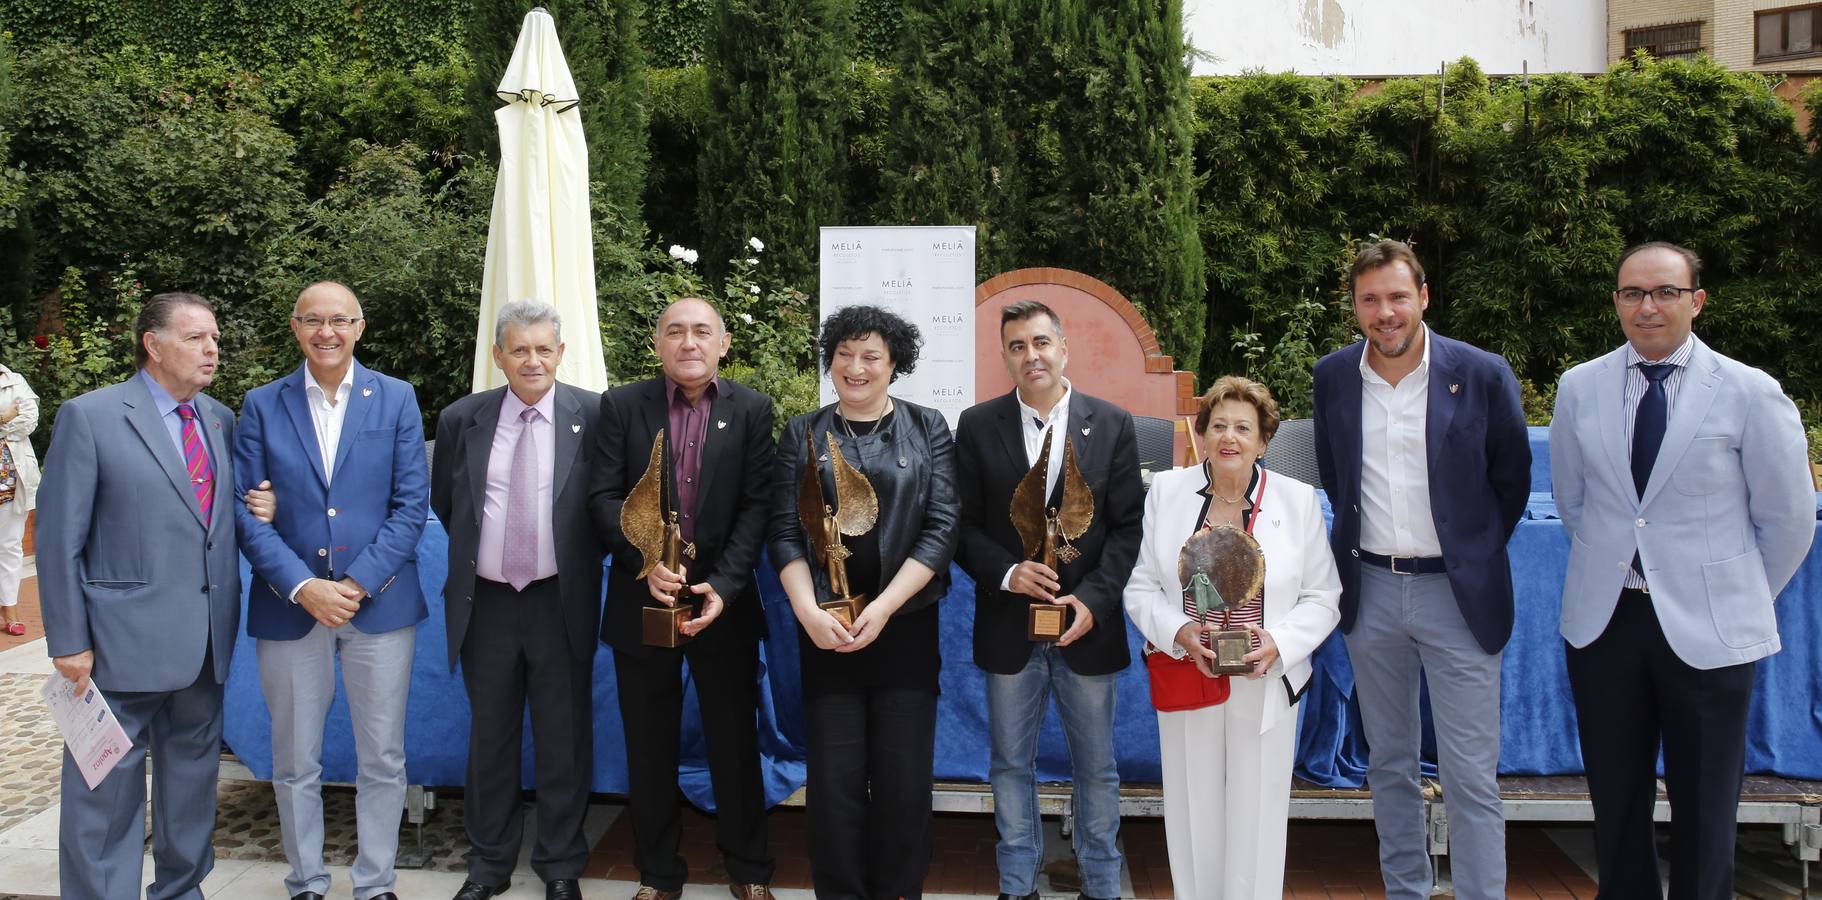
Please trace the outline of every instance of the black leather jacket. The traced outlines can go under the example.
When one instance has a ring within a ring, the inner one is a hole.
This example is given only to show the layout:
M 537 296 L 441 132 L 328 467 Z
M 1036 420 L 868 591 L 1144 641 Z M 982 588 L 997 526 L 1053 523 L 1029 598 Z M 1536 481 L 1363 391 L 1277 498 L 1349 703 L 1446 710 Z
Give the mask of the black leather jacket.
M 880 433 L 852 438 L 843 432 L 833 404 L 792 419 L 781 434 L 776 461 L 769 550 L 772 563 L 779 571 L 794 560 L 807 557 L 819 597 L 829 591 L 827 568 L 815 563 L 809 540 L 800 523 L 797 497 L 804 464 L 806 430 L 817 436 L 819 447 L 826 447 L 823 433 L 834 434 L 848 462 L 865 474 L 878 496 L 880 513 L 877 525 L 880 557 L 880 584 L 852 586 L 875 596 L 893 579 L 907 558 L 918 560 L 936 573 L 929 583 L 900 608 L 899 613 L 915 612 L 938 602 L 949 587 L 949 564 L 958 546 L 960 506 L 956 488 L 953 435 L 940 411 L 894 398 L 895 411 Z M 830 467 L 821 465 L 824 497 L 835 497 Z

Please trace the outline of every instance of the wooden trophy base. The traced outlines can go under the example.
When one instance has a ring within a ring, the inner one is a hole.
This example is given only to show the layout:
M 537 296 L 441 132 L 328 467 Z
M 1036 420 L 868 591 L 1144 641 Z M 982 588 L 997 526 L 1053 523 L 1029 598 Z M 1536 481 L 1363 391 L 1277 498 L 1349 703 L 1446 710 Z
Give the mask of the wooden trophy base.
M 1217 657 L 1210 668 L 1214 673 L 1224 675 L 1247 675 L 1253 671 L 1253 665 L 1242 660 L 1244 656 L 1252 650 L 1251 637 L 1249 633 L 1243 630 L 1235 631 L 1217 631 L 1209 635 L 1211 648 Z
M 1070 606 L 1034 601 L 1028 604 L 1027 635 L 1029 640 L 1040 642 L 1056 642 L 1069 626 L 1073 610 Z
M 846 628 L 851 628 L 865 606 L 869 599 L 865 594 L 819 602 L 819 607 L 834 616 Z
M 690 641 L 693 637 L 681 632 L 681 626 L 695 616 L 695 608 L 687 603 L 680 603 L 675 606 L 643 606 L 641 619 L 642 643 L 647 646 L 667 648 L 676 648 Z

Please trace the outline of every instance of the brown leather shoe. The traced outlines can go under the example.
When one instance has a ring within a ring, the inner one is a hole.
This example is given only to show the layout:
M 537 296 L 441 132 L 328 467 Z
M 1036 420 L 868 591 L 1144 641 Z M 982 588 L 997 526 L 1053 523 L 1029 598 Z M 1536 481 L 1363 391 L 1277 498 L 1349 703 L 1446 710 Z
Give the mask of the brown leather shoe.
M 633 896 L 632 900 L 679 900 L 682 891 L 664 891 L 642 883 Z
M 732 896 L 738 900 L 775 900 L 774 896 L 766 884 L 730 884 L 729 889 Z

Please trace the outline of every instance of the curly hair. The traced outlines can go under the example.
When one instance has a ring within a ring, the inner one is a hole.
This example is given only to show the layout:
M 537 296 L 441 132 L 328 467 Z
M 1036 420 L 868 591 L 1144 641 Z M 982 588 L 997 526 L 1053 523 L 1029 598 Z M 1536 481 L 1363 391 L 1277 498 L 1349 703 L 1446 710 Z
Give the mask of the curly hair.
M 1206 433 L 1215 407 L 1229 399 L 1243 401 L 1253 406 L 1257 412 L 1262 442 L 1270 442 L 1280 424 L 1280 412 L 1278 404 L 1264 385 L 1241 376 L 1229 375 L 1220 378 L 1199 398 L 1195 426 L 1198 435 Z
M 914 371 L 923 341 L 920 330 L 915 325 L 894 313 L 876 306 L 856 305 L 842 308 L 829 316 L 821 323 L 818 344 L 821 366 L 825 374 L 831 370 L 837 348 L 843 342 L 878 335 L 885 344 L 894 369 L 893 381 Z

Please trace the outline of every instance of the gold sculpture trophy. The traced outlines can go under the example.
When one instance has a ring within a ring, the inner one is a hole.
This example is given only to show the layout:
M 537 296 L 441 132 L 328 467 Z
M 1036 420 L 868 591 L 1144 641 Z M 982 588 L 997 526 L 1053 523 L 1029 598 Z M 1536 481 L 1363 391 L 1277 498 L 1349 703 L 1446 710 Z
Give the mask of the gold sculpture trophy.
M 1077 464 L 1072 444 L 1064 439 L 1064 459 L 1060 478 L 1061 495 L 1058 507 L 1047 508 L 1046 483 L 1053 438 L 1059 431 L 1054 428 L 1047 435 L 1039 457 L 1014 490 L 1008 514 L 1020 536 L 1027 559 L 1041 563 L 1060 575 L 1060 566 L 1074 562 L 1081 554 L 1070 542 L 1078 539 L 1086 532 L 1094 517 L 1093 495 Z M 1070 606 L 1032 600 L 1028 608 L 1028 639 L 1035 641 L 1057 641 L 1065 631 L 1074 615 Z
M 1242 659 L 1252 648 L 1248 631 L 1228 628 L 1232 613 L 1262 599 L 1261 592 L 1265 571 L 1265 561 L 1259 544 L 1248 532 L 1228 525 L 1219 525 L 1197 531 L 1185 543 L 1179 555 L 1179 573 L 1185 599 L 1193 601 L 1200 622 L 1207 622 L 1210 612 L 1221 612 L 1222 629 L 1209 635 L 1209 643 L 1216 656 L 1212 669 L 1217 674 L 1246 675 L 1253 667 Z
M 830 598 L 818 602 L 819 606 L 850 628 L 870 598 L 866 593 L 854 594 L 849 586 L 845 563 L 851 552 L 841 543 L 842 536 L 857 537 L 867 534 L 877 523 L 879 512 L 877 494 L 865 475 L 846 461 L 834 436 L 825 432 L 835 487 L 835 504 L 829 504 L 824 497 L 816 443 L 812 434 L 806 432 L 806 458 L 799 489 L 799 517 L 803 528 L 809 536 L 817 563 L 826 565 L 830 587 Z
M 622 505 L 620 522 L 623 533 L 640 552 L 643 564 L 637 578 L 644 580 L 659 563 L 673 573 L 681 571 L 685 557 L 692 559 L 697 555 L 693 543 L 686 543 L 681 536 L 678 511 L 672 506 L 674 475 L 671 471 L 664 430 L 660 429 L 654 439 L 647 468 Z M 676 648 L 692 638 L 681 631 L 681 626 L 699 613 L 686 579 L 684 595 L 673 605 L 646 605 L 642 611 L 642 642 L 649 646 Z

